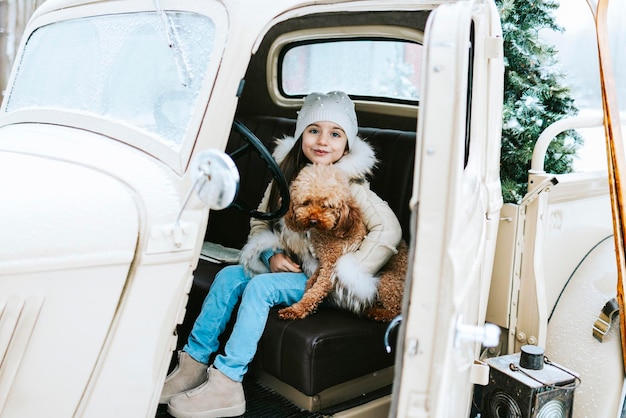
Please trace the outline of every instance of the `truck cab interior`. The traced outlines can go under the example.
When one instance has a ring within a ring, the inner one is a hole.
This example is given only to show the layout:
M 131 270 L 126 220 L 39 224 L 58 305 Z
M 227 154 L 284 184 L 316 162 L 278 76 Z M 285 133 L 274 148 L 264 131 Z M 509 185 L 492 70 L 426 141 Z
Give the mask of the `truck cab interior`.
M 302 320 L 288 321 L 279 319 L 275 307 L 271 313 L 249 374 L 263 385 L 285 397 L 302 409 L 316 412 L 367 394 L 379 396 L 391 393 L 395 352 L 388 353 L 383 342 L 388 324 L 371 321 L 337 309 L 325 308 Z M 277 138 L 294 135 L 297 112 L 306 92 L 295 87 L 286 87 L 295 73 L 286 67 L 285 59 L 299 47 L 349 47 L 367 42 L 370 49 L 384 48 L 387 57 L 402 61 L 382 63 L 389 66 L 400 65 L 410 60 L 412 68 L 396 69 L 419 85 L 419 74 L 413 74 L 419 67 L 420 42 L 428 12 L 397 12 L 312 15 L 286 20 L 270 29 L 251 58 L 245 78 L 241 82 L 241 93 L 235 119 L 245 125 L 271 151 Z M 408 99 L 389 89 L 396 97 L 368 94 L 365 86 L 362 95 L 344 89 L 355 102 L 359 126 L 359 135 L 374 148 L 378 162 L 371 179 L 371 187 L 382 199 L 387 201 L 401 222 L 404 240 L 410 243 L 411 197 L 415 159 L 418 98 L 416 94 Z M 248 235 L 250 214 L 232 207 L 221 211 L 211 212 L 205 238 L 206 248 L 242 249 Z M 182 348 L 217 271 L 236 259 L 215 262 L 219 256 L 204 255 L 196 268 L 184 322 L 178 328 L 178 349 Z M 234 160 L 242 176 L 237 200 L 255 210 L 272 176 L 263 161 L 256 153 L 250 152 Z M 348 61 L 335 54 L 322 57 L 329 70 L 349 74 L 365 70 L 374 65 L 366 55 L 360 62 Z M 232 154 L 244 144 L 240 134 L 232 130 L 226 151 Z M 314 91 L 342 90 L 331 78 Z M 314 60 L 318 50 L 300 52 L 300 59 Z M 342 71 L 341 64 L 350 66 L 349 71 Z M 391 333 L 392 348 L 396 332 Z M 382 20 L 388 22 L 389 26 L 380 25 Z

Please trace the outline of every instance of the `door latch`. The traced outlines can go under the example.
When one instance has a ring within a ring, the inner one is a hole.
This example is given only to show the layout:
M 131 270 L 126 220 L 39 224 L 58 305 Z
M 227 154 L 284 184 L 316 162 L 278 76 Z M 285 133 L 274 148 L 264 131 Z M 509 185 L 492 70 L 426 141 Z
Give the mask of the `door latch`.
M 458 315 L 455 331 L 454 347 L 458 347 L 461 342 L 480 342 L 485 347 L 496 347 L 499 343 L 500 333 L 500 329 L 496 324 L 486 323 L 482 326 L 468 324 L 464 324 L 462 315 Z

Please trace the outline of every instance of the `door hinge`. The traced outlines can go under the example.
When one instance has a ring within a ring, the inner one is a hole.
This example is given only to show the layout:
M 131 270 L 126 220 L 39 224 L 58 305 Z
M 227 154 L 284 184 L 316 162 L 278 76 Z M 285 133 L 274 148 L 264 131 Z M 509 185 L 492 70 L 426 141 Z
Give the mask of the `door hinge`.
M 488 59 L 499 59 L 503 58 L 503 41 L 502 37 L 498 36 L 486 36 L 484 45 L 485 57 Z

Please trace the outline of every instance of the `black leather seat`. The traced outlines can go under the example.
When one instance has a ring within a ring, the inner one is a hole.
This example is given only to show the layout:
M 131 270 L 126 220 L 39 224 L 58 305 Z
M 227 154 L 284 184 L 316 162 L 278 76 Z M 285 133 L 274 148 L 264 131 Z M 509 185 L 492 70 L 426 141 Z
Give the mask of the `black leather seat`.
M 395 354 L 386 352 L 383 339 L 387 325 L 357 317 L 347 312 L 323 306 L 317 313 L 302 320 L 284 321 L 278 318 L 276 308 L 271 312 L 251 370 L 257 375 L 260 381 L 304 409 L 315 411 L 391 384 Z M 410 132 L 364 128 L 358 133 L 373 146 L 380 161 L 371 182 L 372 189 L 388 202 L 402 223 L 404 239 L 410 242 L 409 231 L 410 210 L 409 203 L 412 186 L 415 146 L 415 132 Z M 231 208 L 211 214 L 205 241 L 215 242 L 228 247 L 241 248 L 245 242 L 249 229 L 249 217 Z M 179 328 L 179 347 L 184 344 L 215 274 L 222 266 L 201 260 L 196 270 L 185 321 Z M 270 177 L 261 160 L 252 155 L 247 155 L 236 163 L 244 173 L 239 196 L 254 206 L 259 202 Z M 295 121 L 281 118 L 254 117 L 243 119 L 244 123 L 272 150 L 273 140 L 294 132 Z M 232 150 L 240 146 L 240 139 L 233 135 L 227 149 Z

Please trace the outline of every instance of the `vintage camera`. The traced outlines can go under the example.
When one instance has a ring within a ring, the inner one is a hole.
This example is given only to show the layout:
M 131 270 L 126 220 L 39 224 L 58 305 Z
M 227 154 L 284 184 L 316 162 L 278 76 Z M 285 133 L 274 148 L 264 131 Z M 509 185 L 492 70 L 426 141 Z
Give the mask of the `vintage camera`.
M 484 361 L 490 366 L 488 385 L 480 390 L 481 394 L 480 406 L 481 418 L 570 418 L 572 415 L 574 391 L 580 382 L 579 377 L 574 373 L 552 362 L 544 355 L 544 351 L 541 347 L 530 345 L 522 346 L 520 353 L 491 358 Z

